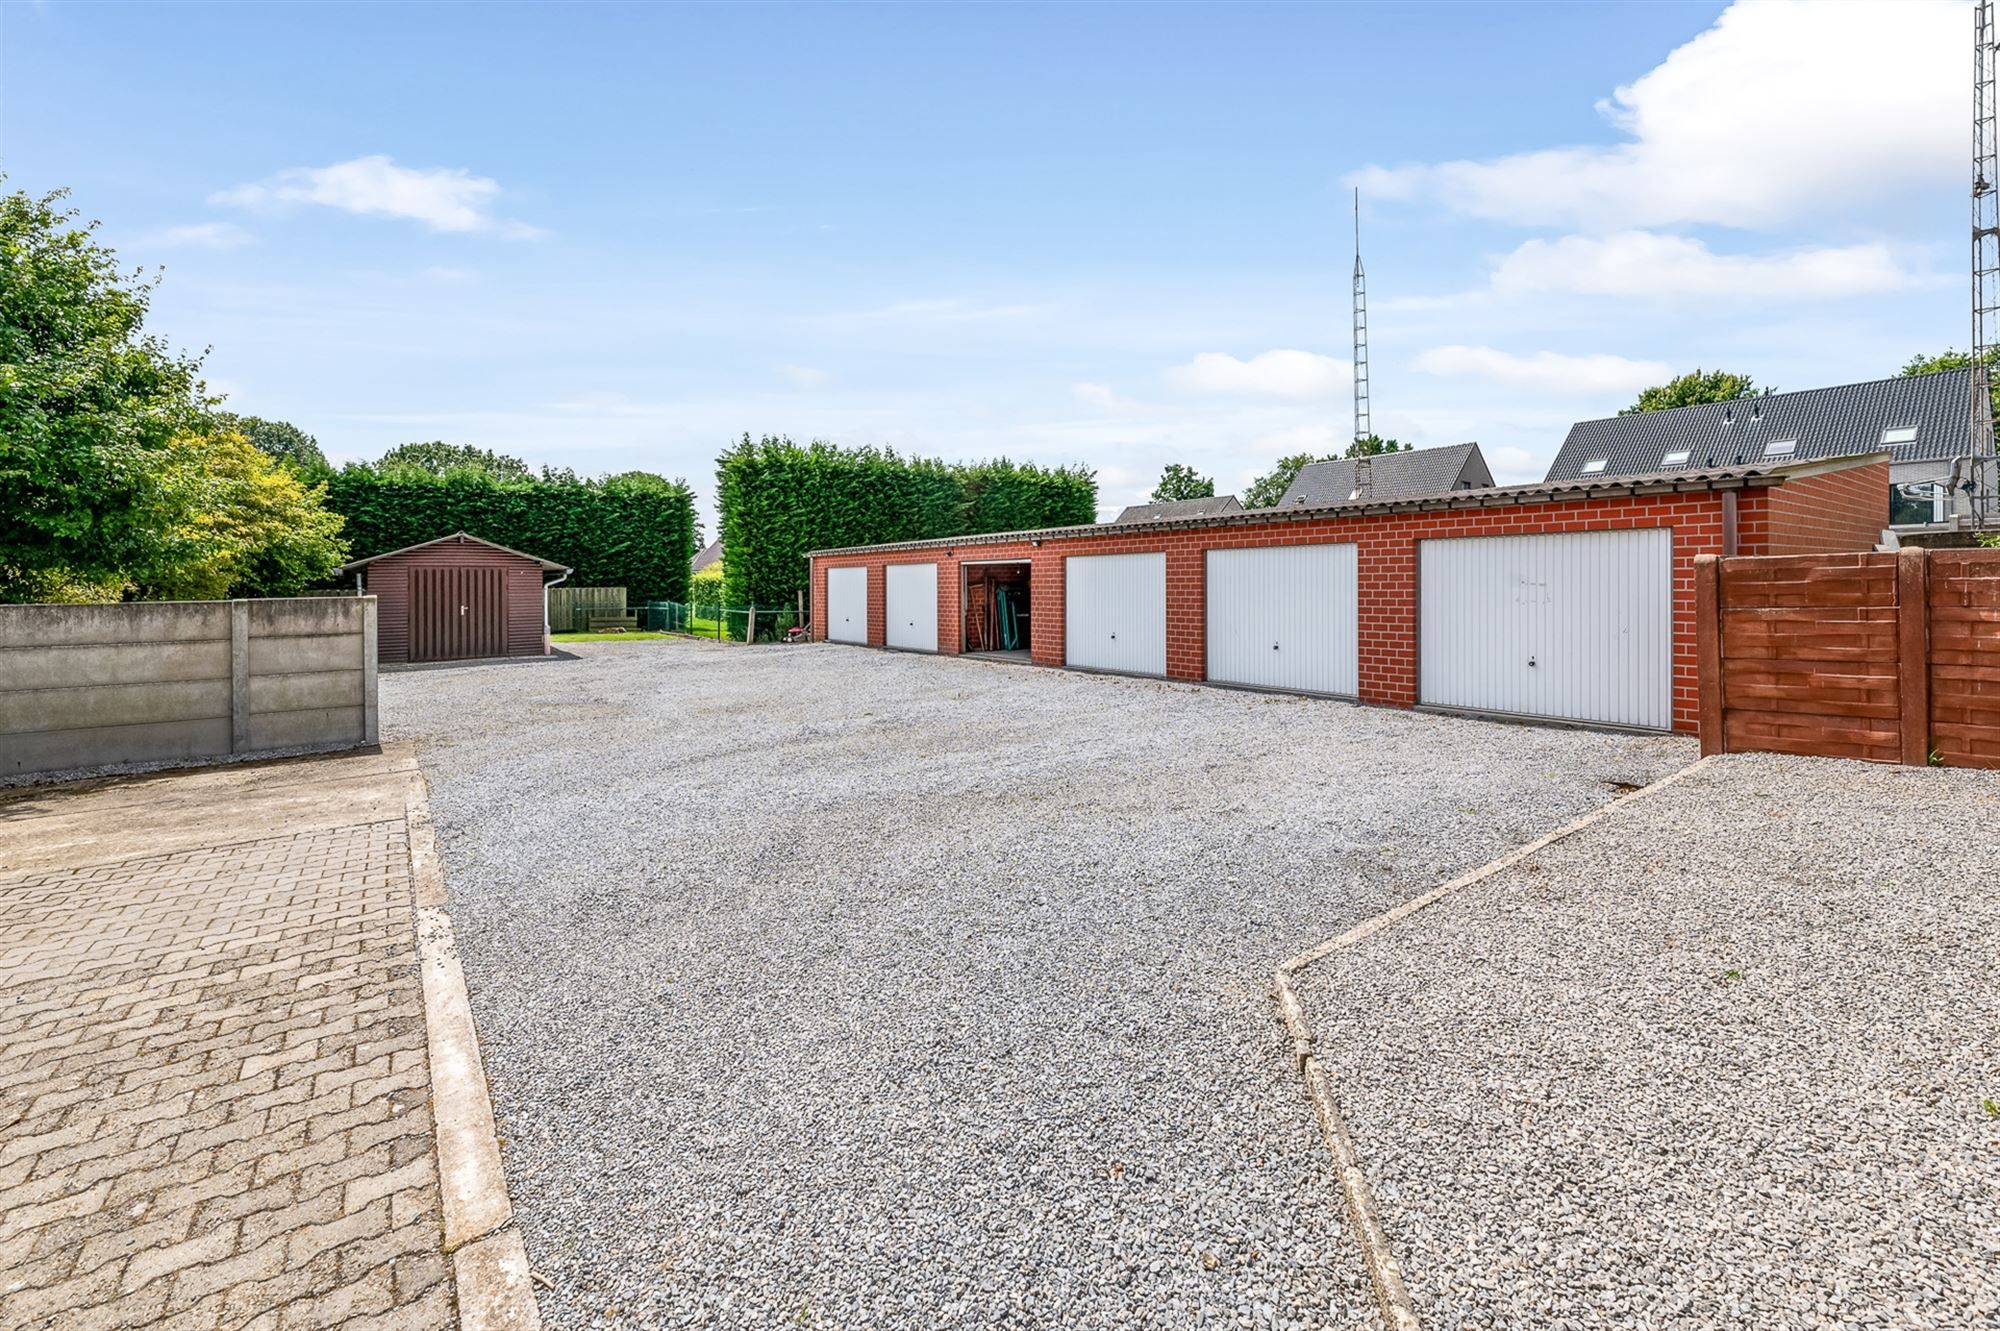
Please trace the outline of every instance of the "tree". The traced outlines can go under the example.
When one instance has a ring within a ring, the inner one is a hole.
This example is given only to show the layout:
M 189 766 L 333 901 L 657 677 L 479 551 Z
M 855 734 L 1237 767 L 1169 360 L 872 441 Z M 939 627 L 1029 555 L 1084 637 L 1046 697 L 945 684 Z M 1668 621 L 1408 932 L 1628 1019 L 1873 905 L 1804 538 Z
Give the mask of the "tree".
M 1378 456 L 1397 452 L 1412 451 L 1413 445 L 1407 444 L 1377 435 L 1371 434 L 1355 440 L 1349 444 L 1343 455 L 1347 459 Z
M 1152 502 L 1163 502 L 1210 497 L 1215 494 L 1213 478 L 1199 476 L 1192 468 L 1176 463 L 1167 466 L 1151 496 Z
M 216 414 L 216 428 L 220 431 L 240 434 L 256 447 L 273 458 L 290 464 L 315 477 L 331 469 L 314 436 L 287 422 L 223 412 Z
M 1245 490 L 1241 500 L 1246 508 L 1266 508 L 1276 506 L 1304 467 L 1316 462 L 1337 460 L 1338 455 L 1315 456 L 1309 453 L 1300 453 L 1280 458 L 1270 472 L 1255 479 Z
M 1756 388 L 1751 377 L 1722 370 L 1706 371 L 1698 369 L 1656 386 L 1644 390 L 1632 406 L 1622 409 L 1618 415 L 1629 415 L 1696 404 L 1729 401 L 1771 394 L 1773 390 Z
M 0 600 L 115 599 L 132 570 L 160 559 L 164 519 L 174 501 L 167 489 L 168 451 L 177 438 L 200 429 L 213 404 L 199 378 L 199 359 L 175 355 L 161 340 L 141 334 L 152 288 L 141 272 L 121 273 L 115 253 L 95 240 L 96 223 L 79 226 L 61 191 L 34 198 L 22 191 L 0 197 L 0 515 Z
M 189 434 L 174 440 L 167 450 L 160 546 L 151 562 L 133 571 L 135 589 L 142 599 L 212 599 L 243 596 L 287 596 L 330 580 L 348 552 L 339 536 L 343 519 L 323 506 L 324 486 L 308 486 L 297 469 L 269 455 L 238 431 Z
M 439 475 L 456 470 L 474 470 L 499 479 L 533 479 L 534 474 L 523 460 L 470 445 L 449 444 L 441 441 L 404 443 L 388 450 L 374 465 L 379 470 L 411 468 Z M 561 480 L 560 476 L 550 476 L 551 480 Z

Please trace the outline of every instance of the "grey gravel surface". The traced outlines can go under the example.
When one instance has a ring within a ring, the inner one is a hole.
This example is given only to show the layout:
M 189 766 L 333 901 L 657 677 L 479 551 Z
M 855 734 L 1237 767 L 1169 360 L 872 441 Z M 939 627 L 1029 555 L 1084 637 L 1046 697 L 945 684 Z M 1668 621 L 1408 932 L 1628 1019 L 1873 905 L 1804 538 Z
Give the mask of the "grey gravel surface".
M 1609 782 L 1642 782 L 1692 760 L 1688 741 L 1522 728 L 1314 701 L 825 646 L 751 649 L 680 642 L 579 646 L 576 660 L 537 670 L 480 667 L 383 677 L 384 735 L 414 741 L 429 777 L 454 917 L 507 1151 L 510 1183 L 552 1326 L 1111 1327 L 1341 1327 L 1374 1325 L 1371 1298 L 1267 988 L 1276 961 L 1610 798 Z
M 1429 1328 L 2000 1327 L 2000 910 L 1991 867 L 2000 791 L 1996 776 L 1748 754 L 1721 759 L 1533 857 L 1306 971 L 1297 983 L 1420 1314 Z

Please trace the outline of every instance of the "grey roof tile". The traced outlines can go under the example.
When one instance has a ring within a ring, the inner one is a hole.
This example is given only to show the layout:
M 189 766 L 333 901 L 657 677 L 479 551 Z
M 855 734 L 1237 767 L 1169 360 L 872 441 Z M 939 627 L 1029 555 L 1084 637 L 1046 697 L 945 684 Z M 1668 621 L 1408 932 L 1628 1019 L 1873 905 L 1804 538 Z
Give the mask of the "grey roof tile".
M 1692 467 L 1727 467 L 1785 460 L 1764 451 L 1771 442 L 1796 440 L 1790 459 L 1807 460 L 1888 450 L 1895 463 L 1951 458 L 1966 452 L 1970 436 L 1971 371 L 1962 369 L 1682 407 L 1574 424 L 1545 479 L 1552 482 L 1578 479 L 1589 461 L 1604 459 L 1604 467 L 1590 475 L 1621 476 Z M 1883 430 L 1914 426 L 1917 439 L 1907 444 L 1884 443 Z M 1666 463 L 1669 454 L 1686 451 L 1685 463 Z
M 1176 501 L 1155 502 L 1126 506 L 1112 522 L 1116 524 L 1199 517 L 1242 511 L 1243 506 L 1233 494 Z
M 1387 500 L 1422 497 L 1459 490 L 1490 487 L 1495 483 L 1476 442 L 1374 456 L 1369 461 L 1368 497 Z M 1357 490 L 1357 467 L 1355 459 L 1341 459 L 1309 464 L 1300 471 L 1277 506 L 1284 507 L 1344 502 Z

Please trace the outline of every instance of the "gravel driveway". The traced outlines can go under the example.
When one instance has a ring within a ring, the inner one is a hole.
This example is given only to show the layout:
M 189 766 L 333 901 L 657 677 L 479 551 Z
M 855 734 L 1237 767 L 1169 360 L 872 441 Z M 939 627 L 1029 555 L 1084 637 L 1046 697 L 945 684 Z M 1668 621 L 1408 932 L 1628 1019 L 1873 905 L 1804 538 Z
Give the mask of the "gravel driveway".
M 1105 1327 L 1368 1327 L 1374 1311 L 1316 1129 L 1267 994 L 1274 962 L 1611 798 L 1610 782 L 1644 782 L 1693 759 L 1688 741 L 1513 727 L 1332 703 L 825 646 L 753 649 L 680 642 L 581 647 L 573 660 L 390 674 L 381 681 L 384 736 L 415 740 L 431 783 L 452 904 L 508 1152 L 509 1178 L 552 1326 Z
M 1993 1328 L 2000 1325 L 2000 901 L 1994 894 L 1992 841 L 2000 821 L 2000 785 L 1991 774 L 1748 755 L 1719 760 L 1498 875 L 1304 971 L 1297 985 L 1419 1312 L 1428 1327 Z

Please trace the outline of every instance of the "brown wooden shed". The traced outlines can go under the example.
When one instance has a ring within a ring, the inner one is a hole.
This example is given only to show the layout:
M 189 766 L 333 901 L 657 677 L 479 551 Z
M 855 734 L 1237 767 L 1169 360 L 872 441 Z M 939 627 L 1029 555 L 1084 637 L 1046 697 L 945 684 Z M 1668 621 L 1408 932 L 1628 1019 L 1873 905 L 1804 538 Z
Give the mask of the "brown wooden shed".
M 376 595 L 378 608 L 377 656 L 380 663 L 422 662 L 547 654 L 549 650 L 546 588 L 567 578 L 570 568 L 462 532 L 350 563 L 340 571 L 354 574 L 360 591 Z

